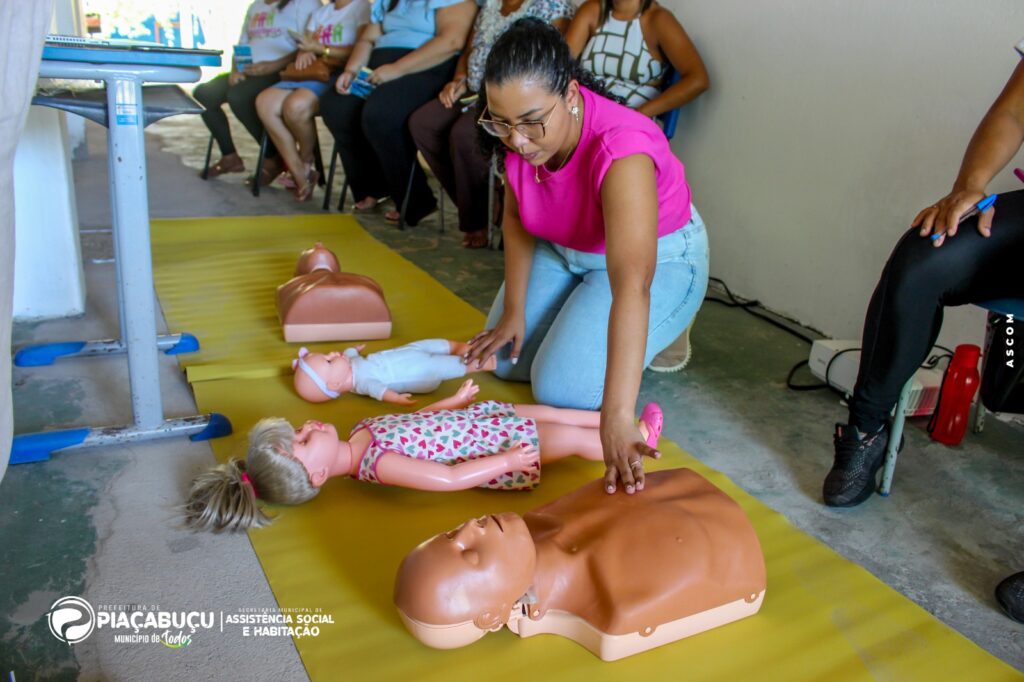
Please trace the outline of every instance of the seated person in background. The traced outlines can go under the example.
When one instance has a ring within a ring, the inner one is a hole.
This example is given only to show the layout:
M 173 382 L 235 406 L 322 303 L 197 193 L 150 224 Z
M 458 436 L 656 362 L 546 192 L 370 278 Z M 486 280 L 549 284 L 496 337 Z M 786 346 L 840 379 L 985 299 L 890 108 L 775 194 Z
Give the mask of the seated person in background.
M 444 86 L 439 96 L 421 107 L 410 117 L 409 128 L 415 142 L 433 172 L 458 209 L 460 230 L 464 233 L 462 245 L 467 248 L 482 248 L 487 245 L 488 203 L 487 195 L 489 163 L 479 148 L 476 121 L 478 114 L 475 103 L 481 84 L 486 59 L 495 40 L 516 20 L 527 15 L 552 24 L 564 33 L 575 11 L 574 6 L 567 0 L 486 0 L 478 13 L 468 43 L 469 47 L 460 57 L 452 80 Z
M 342 74 L 321 100 L 322 118 L 335 137 L 345 172 L 357 201 L 355 208 L 359 212 L 374 208 L 381 197 L 391 196 L 397 209 L 385 213 L 385 220 L 396 223 L 409 186 L 410 170 L 414 172 L 405 222 L 412 227 L 436 209 L 436 201 L 416 160 L 416 149 L 408 130 L 408 120 L 413 111 L 435 96 L 451 78 L 459 52 L 463 50 L 477 10 L 474 0 L 379 0 L 372 5 L 371 22 L 361 34 Z M 374 69 L 368 80 L 375 87 L 365 100 L 349 93 L 349 88 L 362 67 Z
M 877 474 L 885 458 L 889 436 L 888 421 L 902 388 L 930 352 L 941 330 L 944 307 L 1011 298 L 1024 298 L 1024 278 L 1020 275 L 1024 256 L 1024 190 L 1001 195 L 995 207 L 960 224 L 960 219 L 986 195 L 988 184 L 1018 152 L 1024 142 L 1024 60 L 1018 64 L 1005 87 L 980 124 L 968 146 L 958 175 L 949 193 L 919 212 L 895 247 L 869 303 L 864 326 L 860 367 L 846 424 L 837 424 L 834 437 L 834 464 L 824 480 L 823 496 L 826 506 L 849 507 L 861 504 L 875 491 Z M 997 600 L 1010 617 L 1024 623 L 1024 570 L 1004 580 L 996 589 Z M 1001 404 L 993 404 L 991 388 L 982 383 L 982 399 L 990 409 L 999 410 L 1007 401 L 1020 402 L 1021 390 L 999 390 Z M 1017 384 L 1024 376 L 1020 361 L 1010 380 Z
M 653 0 L 588 0 L 581 5 L 566 34 L 566 38 L 573 56 L 580 58 L 581 66 L 605 82 L 609 94 L 621 98 L 626 105 L 650 117 L 684 106 L 709 88 L 709 78 L 702 59 L 683 28 L 673 14 Z M 692 349 L 690 342 L 691 323 L 681 335 L 652 360 L 649 369 L 658 372 L 674 372 L 682 370 L 690 361 Z M 667 62 L 680 76 L 680 80 L 662 92 L 662 81 Z
M 766 570 L 758 537 L 739 504 L 689 468 L 651 472 L 644 495 L 608 497 L 597 480 L 522 516 L 512 513 L 482 516 L 413 548 L 403 561 L 396 577 L 395 603 L 406 626 L 417 639 L 430 646 L 447 649 L 465 646 L 504 626 L 523 637 L 546 633 L 569 637 L 606 661 L 645 651 L 758 612 L 766 589 Z
M 207 174 L 208 179 L 222 174 L 245 171 L 244 163 L 237 153 L 232 137 L 229 122 L 221 107 L 227 103 L 235 115 L 257 142 L 261 140 L 264 128 L 256 109 L 256 98 L 264 90 L 278 81 L 280 70 L 292 61 L 296 53 L 296 43 L 287 31 L 302 31 L 312 13 L 320 7 L 320 0 L 254 0 L 248 9 L 238 44 L 251 46 L 253 62 L 239 72 L 232 59 L 232 70 L 194 88 L 193 95 L 206 110 L 200 115 L 217 142 L 222 158 L 210 167 Z M 282 169 L 276 149 L 269 143 L 260 178 L 253 180 L 267 186 Z
M 604 81 L 610 94 L 621 98 L 626 105 L 652 117 L 687 104 L 709 88 L 709 78 L 702 59 L 680 23 L 671 12 L 653 0 L 588 0 L 581 5 L 566 34 L 566 39 L 574 56 L 580 59 L 582 67 Z M 680 80 L 662 93 L 661 85 L 667 62 L 680 76 Z
M 314 119 L 319 111 L 319 97 L 332 86 L 337 73 L 332 73 L 332 79 L 326 82 L 317 80 L 283 80 L 260 93 L 256 100 L 257 111 L 293 180 L 296 200 L 304 201 L 310 198 L 319 179 L 313 166 L 314 146 L 318 143 Z M 331 68 L 332 72 L 339 71 L 350 55 L 359 30 L 369 22 L 370 6 L 366 0 L 334 0 L 314 12 L 310 17 L 294 63 L 295 69 L 306 69 L 319 58 L 323 58 Z

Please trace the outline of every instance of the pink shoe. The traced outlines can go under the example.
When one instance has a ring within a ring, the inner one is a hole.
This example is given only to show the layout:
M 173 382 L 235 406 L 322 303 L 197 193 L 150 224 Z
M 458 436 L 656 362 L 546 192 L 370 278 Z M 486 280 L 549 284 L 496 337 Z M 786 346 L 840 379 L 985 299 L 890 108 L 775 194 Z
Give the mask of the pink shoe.
M 663 428 L 664 417 L 662 409 L 657 403 L 652 402 L 645 405 L 640 416 L 640 422 L 646 426 L 648 431 L 648 436 L 646 442 L 649 447 L 656 448 L 658 440 Z

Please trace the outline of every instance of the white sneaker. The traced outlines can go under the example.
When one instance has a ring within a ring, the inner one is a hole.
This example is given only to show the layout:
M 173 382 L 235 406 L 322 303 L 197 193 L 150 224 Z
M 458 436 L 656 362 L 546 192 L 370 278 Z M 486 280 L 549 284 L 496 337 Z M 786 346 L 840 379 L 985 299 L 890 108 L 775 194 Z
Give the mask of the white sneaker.
M 649 366 L 650 371 L 662 373 L 672 373 L 680 371 L 686 367 L 692 358 L 692 347 L 689 337 L 694 324 L 692 321 L 685 331 L 667 347 L 656 355 Z

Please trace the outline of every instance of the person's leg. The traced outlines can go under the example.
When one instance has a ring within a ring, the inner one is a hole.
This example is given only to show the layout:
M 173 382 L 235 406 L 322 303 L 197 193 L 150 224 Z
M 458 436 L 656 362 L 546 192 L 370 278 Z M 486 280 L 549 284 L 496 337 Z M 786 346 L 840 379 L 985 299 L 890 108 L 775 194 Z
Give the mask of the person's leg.
M 674 343 L 692 323 L 703 302 L 707 290 L 709 274 L 709 250 L 707 234 L 703 222 L 694 211 L 694 217 L 684 229 L 659 239 L 658 264 L 652 281 L 648 336 L 644 363 L 647 367 L 658 354 Z
M 197 85 L 193 91 L 193 97 L 206 109 L 201 114 L 201 118 L 215 139 L 223 156 L 236 153 L 227 117 L 221 106 L 227 103 L 228 82 L 229 74 L 222 74 L 207 82 Z
M 487 245 L 488 205 L 488 175 L 490 171 L 490 164 L 479 148 L 476 118 L 476 113 L 473 109 L 460 115 L 453 127 L 450 138 L 450 157 L 453 161 L 454 171 L 455 193 L 449 192 L 454 198 L 459 213 L 459 229 L 466 234 L 462 245 L 471 248 L 482 248 Z
M 510 354 L 511 346 L 507 345 L 496 352 L 498 362 L 495 374 L 502 379 L 514 381 L 530 381 L 531 367 L 542 343 L 559 312 L 572 292 L 581 283 L 581 278 L 572 273 L 563 259 L 547 242 L 538 240 L 535 246 L 524 312 L 526 329 L 518 363 L 512 364 Z M 489 313 L 485 328 L 494 329 L 503 313 L 505 287 L 503 282 L 496 296 Z
M 600 438 L 600 433 L 597 428 L 547 422 L 538 422 L 536 425 L 540 447 L 541 462 L 546 464 L 575 454 L 589 461 L 603 461 L 603 450 Z
M 965 221 L 956 236 L 937 249 L 929 238 L 918 236 L 917 230 L 909 230 L 898 243 L 886 265 L 871 300 L 865 321 L 860 367 L 850 407 L 849 424 L 836 424 L 834 463 L 823 483 L 823 500 L 828 506 L 854 506 L 866 500 L 875 490 L 877 474 L 885 458 L 889 435 L 884 427 L 906 381 L 914 374 L 936 341 L 943 321 L 943 307 L 1024 295 L 1024 279 L 1016 275 L 1024 255 L 1024 191 L 1001 196 L 989 239 L 977 234 L 976 219 Z
M 975 219 L 968 220 L 960 228 L 957 235 L 939 248 L 933 247 L 930 239 L 919 237 L 916 230 L 909 230 L 898 243 L 884 269 L 868 308 L 864 328 L 860 367 L 853 397 L 850 402 L 850 423 L 862 433 L 873 433 L 881 429 L 895 405 L 902 387 L 927 357 L 941 329 L 944 307 L 1004 298 L 1024 296 L 1024 280 L 1018 273 L 1024 254 L 1024 191 L 1002 194 L 997 205 L 991 237 L 985 238 L 977 233 Z
M 300 158 L 306 170 L 312 165 L 314 157 L 314 148 L 317 143 L 317 138 L 314 119 L 319 111 L 319 97 L 311 91 L 305 88 L 298 88 L 292 92 L 284 104 L 283 117 L 297 144 Z
M 436 201 L 418 164 L 414 165 L 416 148 L 408 129 L 408 120 L 412 113 L 436 95 L 448 80 L 454 68 L 455 57 L 439 65 L 379 86 L 369 96 L 362 117 L 362 129 L 374 152 L 397 208 L 403 206 L 411 170 L 413 177 L 405 222 L 413 227 L 436 207 Z
M 319 109 L 319 96 L 307 88 L 296 88 L 284 103 L 283 114 L 285 123 L 293 135 L 298 147 L 297 152 L 299 161 L 295 168 L 289 167 L 296 182 L 295 197 L 297 201 L 306 201 L 311 197 L 317 185 L 319 175 L 313 164 L 314 150 L 317 140 L 314 118 Z
M 387 189 L 372 150 L 363 134 L 360 122 L 365 100 L 352 95 L 341 95 L 332 88 L 320 98 L 320 109 L 323 120 L 335 139 L 345 174 L 357 202 L 372 198 L 376 199 L 387 195 Z
M 409 119 L 409 129 L 415 145 L 423 156 L 433 173 L 449 196 L 456 201 L 455 171 L 452 157 L 449 150 L 449 140 L 453 126 L 460 115 L 458 105 L 446 109 L 436 97 L 417 109 Z
M 233 141 L 229 122 L 223 108 L 227 101 L 228 85 L 228 74 L 222 74 L 207 82 L 196 86 L 192 95 L 205 109 L 201 115 L 202 120 L 213 136 L 221 153 L 221 159 L 210 167 L 207 177 L 213 177 L 225 173 L 244 171 L 244 162 L 238 155 Z
M 600 409 L 603 399 L 607 353 L 609 316 L 612 300 L 611 288 L 604 256 L 570 251 L 570 264 L 585 271 L 582 284 L 572 292 L 554 321 L 538 352 L 531 371 L 534 396 L 539 403 L 584 409 Z M 659 352 L 684 330 L 698 310 L 706 290 L 708 273 L 707 239 L 701 222 L 659 240 L 658 263 L 652 280 L 644 366 Z
M 647 364 L 648 368 L 655 372 L 670 373 L 680 371 L 689 363 L 692 353 L 690 337 L 697 310 L 689 317 L 689 311 L 683 311 L 683 316 L 691 318 L 682 331 L 667 344 L 663 344 L 664 336 L 649 339 L 648 350 L 655 349 L 656 353 Z M 707 240 L 704 224 L 695 207 L 691 207 L 692 211 L 691 221 L 684 230 L 683 235 L 689 240 L 695 242 L 690 246 L 691 256 L 694 249 L 703 250 L 703 262 L 691 259 L 695 272 L 694 282 L 702 282 L 703 291 L 706 292 L 708 272 L 707 259 Z M 668 240 L 663 238 L 659 243 L 659 247 Z M 696 244 L 695 240 L 701 240 L 701 245 Z M 701 302 L 705 295 L 701 292 Z M 696 302 L 699 310 L 700 302 Z M 665 243 L 666 248 L 670 244 Z
M 302 177 L 303 166 L 302 161 L 296 147 L 296 141 L 284 118 L 284 109 L 287 101 L 296 91 L 270 87 L 260 93 L 256 99 L 257 112 L 287 169 L 296 177 Z
M 279 80 L 277 74 L 271 74 L 260 76 L 249 76 L 227 89 L 227 102 L 235 116 L 243 125 L 258 144 L 261 139 L 265 129 L 256 109 L 256 99 L 259 94 Z M 278 152 L 271 142 L 267 148 L 266 159 L 277 158 Z

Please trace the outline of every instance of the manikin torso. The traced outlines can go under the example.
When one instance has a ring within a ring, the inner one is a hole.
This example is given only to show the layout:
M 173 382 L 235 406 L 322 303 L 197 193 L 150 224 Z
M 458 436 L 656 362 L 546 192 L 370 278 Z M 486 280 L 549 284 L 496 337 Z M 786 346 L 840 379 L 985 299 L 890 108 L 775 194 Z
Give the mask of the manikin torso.
M 523 516 L 536 546 L 537 562 L 532 593 L 537 597 L 526 617 L 536 622 L 552 610 L 572 613 L 607 634 L 643 633 L 657 626 L 762 592 L 765 586 L 765 572 L 759 542 L 743 511 L 733 501 L 693 471 L 681 470 L 648 476 L 643 493 L 634 496 L 606 494 L 600 485 L 585 487 Z
M 380 285 L 371 278 L 359 274 L 341 272 L 338 258 L 319 242 L 314 247 L 303 252 L 298 261 L 294 277 L 277 288 L 277 305 L 279 318 L 284 326 L 285 338 L 288 342 L 388 338 L 391 333 L 391 317 Z
M 396 604 L 413 634 L 432 647 L 449 648 L 467 644 L 466 629 L 493 630 L 505 625 L 523 637 L 551 632 L 573 639 L 607 661 L 638 653 L 756 613 L 763 599 L 767 577 L 759 540 L 740 506 L 692 470 L 679 469 L 649 473 L 642 493 L 608 495 L 598 480 L 521 517 L 509 514 L 480 518 L 418 547 L 403 564 L 396 587 Z M 467 538 L 466 527 L 473 527 L 478 534 L 495 536 L 508 553 L 502 560 L 509 570 L 464 571 L 466 590 L 461 590 L 458 561 L 445 562 L 446 542 L 456 550 L 480 552 L 479 565 L 485 565 L 497 546 Z M 452 602 L 444 594 L 464 592 L 471 606 L 492 604 L 505 614 L 491 621 L 483 616 L 460 624 L 451 617 Z M 509 604 L 508 589 L 521 589 L 522 584 L 530 587 L 507 611 L 497 604 Z M 500 584 L 491 594 L 478 588 L 489 581 Z M 409 560 L 416 553 L 430 557 L 427 563 Z M 439 581 L 427 576 L 435 571 L 450 574 Z M 514 558 L 530 554 L 531 545 L 536 562 Z

